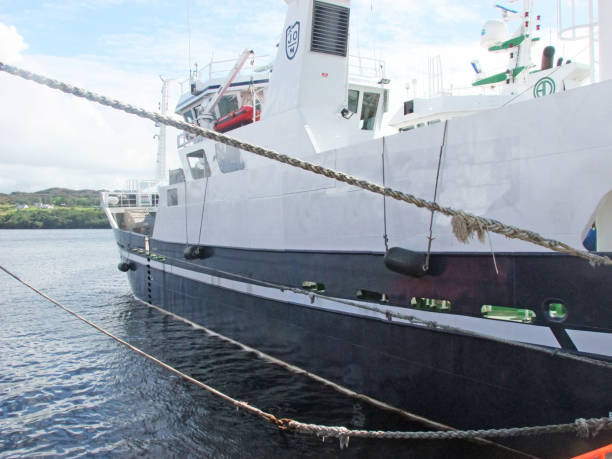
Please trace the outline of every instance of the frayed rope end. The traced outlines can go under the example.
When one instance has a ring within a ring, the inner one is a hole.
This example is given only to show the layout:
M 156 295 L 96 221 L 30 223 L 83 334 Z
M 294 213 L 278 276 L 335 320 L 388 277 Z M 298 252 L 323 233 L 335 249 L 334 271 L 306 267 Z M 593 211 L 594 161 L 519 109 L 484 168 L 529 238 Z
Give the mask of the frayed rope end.
M 452 217 L 451 223 L 453 232 L 458 240 L 463 243 L 468 243 L 475 235 L 482 244 L 485 242 L 485 237 L 486 231 L 482 224 L 477 219 L 464 215 L 456 215 Z

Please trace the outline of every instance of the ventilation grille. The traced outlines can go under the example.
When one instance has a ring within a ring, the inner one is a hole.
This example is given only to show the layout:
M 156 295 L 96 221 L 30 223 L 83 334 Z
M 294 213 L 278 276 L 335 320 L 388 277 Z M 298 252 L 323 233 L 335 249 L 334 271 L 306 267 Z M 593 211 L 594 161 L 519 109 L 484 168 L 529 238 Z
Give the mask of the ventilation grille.
M 315 1 L 313 11 L 313 21 L 311 51 L 336 55 L 346 57 L 347 53 L 348 34 L 349 26 L 349 8 L 333 5 L 319 1 Z

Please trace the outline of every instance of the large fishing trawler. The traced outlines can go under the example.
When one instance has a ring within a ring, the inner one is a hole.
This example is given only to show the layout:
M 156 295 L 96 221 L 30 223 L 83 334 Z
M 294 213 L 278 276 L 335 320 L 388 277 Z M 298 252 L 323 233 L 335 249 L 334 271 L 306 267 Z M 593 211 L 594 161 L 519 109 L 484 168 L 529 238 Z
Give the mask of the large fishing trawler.
M 103 203 L 117 239 L 123 269 L 137 297 L 368 396 L 456 428 L 508 427 L 570 422 L 577 418 L 606 417 L 612 410 L 612 268 L 487 232 L 484 241 L 459 242 L 453 235 L 450 218 L 247 153 L 239 148 L 185 133 L 177 139 L 182 168 L 170 171 L 168 182 L 155 191 L 104 193 Z M 489 95 L 450 96 L 407 100 L 396 114 L 385 116 L 389 105 L 389 80 L 381 62 L 350 58 L 348 50 L 350 0 L 286 0 L 288 10 L 275 61 L 260 66 L 248 48 L 222 77 L 212 65 L 191 78 L 175 109 L 186 121 L 388 187 L 409 192 L 450 207 L 490 217 L 602 255 L 612 251 L 612 132 L 609 128 L 612 94 L 611 39 L 603 30 L 612 20 L 611 4 L 599 1 L 601 82 L 585 85 L 591 74 L 590 66 L 554 58 L 554 49 L 545 48 L 541 66 L 532 64 L 531 51 L 541 27 L 532 0 L 525 0 L 522 11 L 501 7 L 503 19 L 486 23 L 481 39 L 489 51 L 509 54 L 508 68 L 486 76 L 475 62 L 476 86 L 489 88 Z M 562 457 L 612 442 L 609 432 L 590 440 L 557 434 L 541 439 L 502 440 L 506 444 L 533 455 Z

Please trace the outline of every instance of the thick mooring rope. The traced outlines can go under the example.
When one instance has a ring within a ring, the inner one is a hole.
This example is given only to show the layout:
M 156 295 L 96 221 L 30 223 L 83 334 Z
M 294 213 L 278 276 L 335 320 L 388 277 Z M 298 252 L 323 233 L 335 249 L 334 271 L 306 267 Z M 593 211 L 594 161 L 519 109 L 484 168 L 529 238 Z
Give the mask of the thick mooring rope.
M 474 438 L 505 438 L 542 435 L 547 434 L 576 432 L 579 437 L 586 438 L 597 436 L 601 430 L 612 430 L 612 418 L 585 419 L 581 418 L 571 423 L 542 426 L 480 430 L 415 432 L 355 430 L 342 427 L 323 426 L 314 424 L 306 424 L 289 420 L 280 420 L 286 423 L 287 429 L 304 434 L 308 433 L 323 437 L 339 438 L 341 447 L 348 446 L 349 437 L 377 439 L 414 440 L 462 440 Z
M 0 62 L 0 70 L 13 75 L 119 110 L 200 136 L 273 160 L 324 176 L 385 196 L 452 217 L 452 227 L 455 235 L 461 242 L 467 242 L 475 234 L 483 241 L 485 231 L 500 234 L 508 238 L 526 241 L 554 251 L 568 254 L 588 260 L 592 265 L 605 265 L 612 266 L 612 259 L 574 248 L 562 242 L 546 238 L 535 232 L 504 224 L 496 220 L 474 215 L 419 198 L 415 196 L 351 176 L 347 174 L 305 161 L 215 132 L 195 125 L 124 103 L 90 91 Z
M 496 429 L 438 431 L 440 432 L 411 432 L 354 430 L 339 426 L 329 426 L 304 423 L 288 418 L 279 418 L 246 402 L 235 399 L 188 375 L 134 346 L 99 326 L 50 297 L 1 265 L 0 269 L 13 278 L 39 295 L 85 323 L 119 343 L 167 370 L 204 389 L 210 393 L 232 404 L 238 409 L 243 409 L 275 425 L 281 430 L 322 437 L 338 438 L 342 449 L 349 446 L 350 437 L 378 439 L 413 440 L 432 440 L 497 438 L 542 435 L 547 434 L 576 432 L 578 436 L 585 438 L 594 437 L 603 430 L 612 430 L 612 417 L 585 419 L 580 418 L 571 423 L 542 426 Z

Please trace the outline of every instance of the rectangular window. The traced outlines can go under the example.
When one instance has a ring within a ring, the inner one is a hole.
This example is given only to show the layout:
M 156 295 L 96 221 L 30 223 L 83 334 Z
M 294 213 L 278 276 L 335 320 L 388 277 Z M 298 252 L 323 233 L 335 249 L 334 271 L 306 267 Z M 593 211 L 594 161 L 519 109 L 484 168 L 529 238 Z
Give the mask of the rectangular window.
M 191 109 L 183 113 L 184 117 L 184 118 L 187 123 L 193 123 L 194 119 L 193 113 Z
M 358 107 L 360 92 L 356 90 L 349 89 L 348 92 L 348 107 L 347 107 L 351 112 L 356 113 L 358 112 Z
M 178 193 L 176 188 L 172 188 L 167 190 L 167 206 L 178 206 Z
M 412 100 L 404 102 L 404 115 L 406 115 L 410 114 L 414 112 L 414 100 Z
M 313 12 L 311 51 L 318 52 L 346 57 L 347 51 L 350 9 L 345 7 L 334 5 L 319 1 L 314 1 Z
M 204 150 L 201 149 L 187 154 L 187 158 L 191 173 L 193 179 L 195 180 L 211 176 L 210 175 L 210 169 Z
M 373 93 L 365 92 L 363 98 L 361 116 L 361 129 L 366 130 L 373 130 L 375 126 L 376 117 L 380 95 L 379 93 Z

